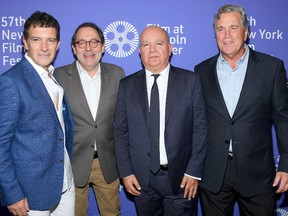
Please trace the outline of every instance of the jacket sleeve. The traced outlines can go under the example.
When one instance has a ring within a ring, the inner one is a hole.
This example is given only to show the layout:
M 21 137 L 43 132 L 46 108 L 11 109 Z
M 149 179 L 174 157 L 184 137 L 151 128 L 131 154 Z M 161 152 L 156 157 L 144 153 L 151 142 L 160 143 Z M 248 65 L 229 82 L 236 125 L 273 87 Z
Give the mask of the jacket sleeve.
M 273 104 L 272 107 L 273 111 L 272 116 L 275 128 L 278 148 L 280 158 L 278 166 L 278 171 L 288 172 L 288 89 L 285 70 L 283 61 L 279 61 L 281 62 L 277 66 L 276 76 L 275 79 L 273 92 L 272 99 Z
M 127 113 L 125 102 L 125 97 L 123 87 L 123 83 L 120 82 L 118 93 L 118 97 L 117 99 L 115 115 L 114 124 L 114 129 L 115 149 L 115 153 L 118 171 L 121 178 L 128 176 L 134 173 L 133 172 L 133 171 L 130 159 L 129 150 L 129 141 Z
M 20 103 L 20 99 L 19 95 L 18 90 L 13 82 L 8 78 L 4 76 L 0 76 L 0 134 L 0 190 L 0 194 L 2 198 L 5 205 L 10 205 L 16 203 L 24 198 L 24 194 L 18 181 L 15 171 L 13 163 L 13 156 L 11 151 L 11 147 L 15 134 L 17 126 L 17 122 L 21 111 Z

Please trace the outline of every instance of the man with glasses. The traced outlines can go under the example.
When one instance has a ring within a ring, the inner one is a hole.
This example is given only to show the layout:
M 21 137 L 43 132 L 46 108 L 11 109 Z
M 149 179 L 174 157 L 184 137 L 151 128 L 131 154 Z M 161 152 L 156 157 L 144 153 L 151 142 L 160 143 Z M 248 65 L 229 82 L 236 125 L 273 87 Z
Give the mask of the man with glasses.
M 101 29 L 93 23 L 87 22 L 80 25 L 76 30 L 72 38 L 72 48 L 75 55 L 76 59 L 72 64 L 59 68 L 55 70 L 55 75 L 63 87 L 73 114 L 75 123 L 72 167 L 75 180 L 76 192 L 76 205 L 75 216 L 87 216 L 88 204 L 89 186 L 91 185 L 95 194 L 100 212 L 101 216 L 113 216 L 120 215 L 119 182 L 114 153 L 113 121 L 117 92 L 120 79 L 124 77 L 124 73 L 123 69 L 115 65 L 100 62 L 105 49 L 104 37 Z

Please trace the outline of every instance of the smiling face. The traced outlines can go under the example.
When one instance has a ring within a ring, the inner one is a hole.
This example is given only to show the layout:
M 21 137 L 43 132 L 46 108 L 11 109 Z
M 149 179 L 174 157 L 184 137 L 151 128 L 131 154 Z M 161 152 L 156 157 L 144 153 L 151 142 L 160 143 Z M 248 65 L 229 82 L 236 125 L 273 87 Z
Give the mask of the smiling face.
M 216 33 L 216 38 L 218 46 L 223 56 L 223 58 L 229 61 L 229 59 L 237 60 L 241 58 L 241 57 L 244 53 L 245 52 L 244 43 L 247 38 L 248 33 L 248 29 L 245 30 L 241 22 L 241 17 L 239 13 L 237 12 L 227 12 L 229 13 L 225 13 L 221 14 L 220 18 L 216 23 L 215 29 Z
M 95 47 L 91 47 L 89 42 L 87 42 L 88 41 L 101 41 L 99 35 L 97 31 L 91 27 L 82 27 L 77 31 L 76 38 L 76 43 L 77 44 L 73 45 L 72 46 L 73 51 L 82 67 L 88 72 L 93 71 L 97 71 L 99 63 L 105 50 L 105 48 L 104 44 L 100 43 Z M 80 41 L 86 41 L 86 43 L 86 47 L 81 49 L 77 43 L 78 42 Z
M 28 31 L 28 36 L 29 34 L 27 41 L 24 37 L 23 40 L 24 46 L 27 52 L 27 55 L 38 65 L 42 67 L 47 71 L 48 71 L 48 69 L 55 57 L 60 44 L 60 41 L 57 40 L 56 35 L 56 29 L 51 27 L 41 27 L 37 26 L 35 27 L 31 26 Z
M 153 73 L 159 73 L 165 69 L 167 67 L 172 50 L 172 46 L 169 42 L 169 40 L 168 36 L 164 30 L 158 27 L 152 26 L 154 27 L 149 27 L 145 29 L 141 35 L 140 39 L 140 43 L 139 54 L 140 52 L 142 62 L 145 68 Z

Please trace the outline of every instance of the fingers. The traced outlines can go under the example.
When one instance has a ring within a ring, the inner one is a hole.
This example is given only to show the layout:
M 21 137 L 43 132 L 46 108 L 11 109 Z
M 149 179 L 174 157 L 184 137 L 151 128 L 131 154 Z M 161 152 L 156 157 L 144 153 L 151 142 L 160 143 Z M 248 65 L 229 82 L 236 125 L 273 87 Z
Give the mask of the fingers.
M 184 197 L 185 198 L 187 198 L 188 200 L 192 200 L 191 199 L 196 197 L 197 193 L 198 187 L 191 187 L 189 188 L 185 188 Z
M 134 175 L 130 175 L 132 176 L 128 176 L 124 178 L 123 179 L 124 186 L 127 192 L 133 195 L 138 196 L 142 193 L 140 193 L 141 187 L 136 178 Z
M 288 190 L 288 184 L 284 184 L 282 185 L 281 183 L 276 192 L 276 193 L 280 193 L 287 192 Z
M 184 198 L 187 198 L 188 200 L 192 200 L 191 199 L 196 197 L 198 188 L 198 180 L 192 178 L 187 176 L 184 176 L 182 181 L 181 184 L 181 188 L 184 188 Z
M 276 193 L 280 193 L 287 192 L 288 190 L 288 173 L 284 172 L 277 172 L 274 180 L 273 185 L 275 188 L 278 184 L 278 190 L 277 188 Z
M 25 199 L 23 199 L 9 206 L 7 206 L 9 211 L 10 211 L 13 216 L 28 216 L 29 207 L 28 204 L 26 197 Z

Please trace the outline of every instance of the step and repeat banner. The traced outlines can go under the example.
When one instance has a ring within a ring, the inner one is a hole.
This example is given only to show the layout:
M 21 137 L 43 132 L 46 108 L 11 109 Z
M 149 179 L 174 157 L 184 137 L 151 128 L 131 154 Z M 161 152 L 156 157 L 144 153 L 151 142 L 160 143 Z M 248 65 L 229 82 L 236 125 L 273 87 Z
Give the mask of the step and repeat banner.
M 61 26 L 61 45 L 53 65 L 57 67 L 72 63 L 74 60 L 71 48 L 71 37 L 78 25 L 87 21 L 96 23 L 103 30 L 106 41 L 106 51 L 101 61 L 117 64 L 122 67 L 127 75 L 137 71 L 142 67 L 138 52 L 139 38 L 140 34 L 145 27 L 153 25 L 162 27 L 167 31 L 170 37 L 170 41 L 173 45 L 173 56 L 170 62 L 176 66 L 193 70 L 195 65 L 210 57 L 218 52 L 213 29 L 213 18 L 219 7 L 227 3 L 243 5 L 248 15 L 250 28 L 248 44 L 251 48 L 277 57 L 284 60 L 286 68 L 288 64 L 288 27 L 287 23 L 288 17 L 288 2 L 284 0 L 230 0 L 230 2 L 209 0 L 194 1 L 188 0 L 177 1 L 171 0 L 149 0 L 141 1 L 125 0 L 103 1 L 85 0 L 81 1 L 73 0 L 27 0 L 23 1 L 15 0 L 2 0 L 0 10 L 1 25 L 0 56 L 0 74 L 6 71 L 18 62 L 23 57 L 24 49 L 21 39 L 25 20 L 36 10 L 47 12 L 54 16 L 59 22 Z M 121 188 L 120 194 L 121 198 L 121 208 L 123 216 L 135 216 L 136 212 L 132 198 Z M 285 193 L 277 197 L 277 215 L 288 215 L 288 197 Z M 92 191 L 90 191 L 89 204 L 89 216 L 99 215 Z M 278 158 L 275 136 L 275 160 L 277 166 Z M 239 215 L 238 209 L 236 205 L 234 215 Z M 198 214 L 201 215 L 201 209 Z

